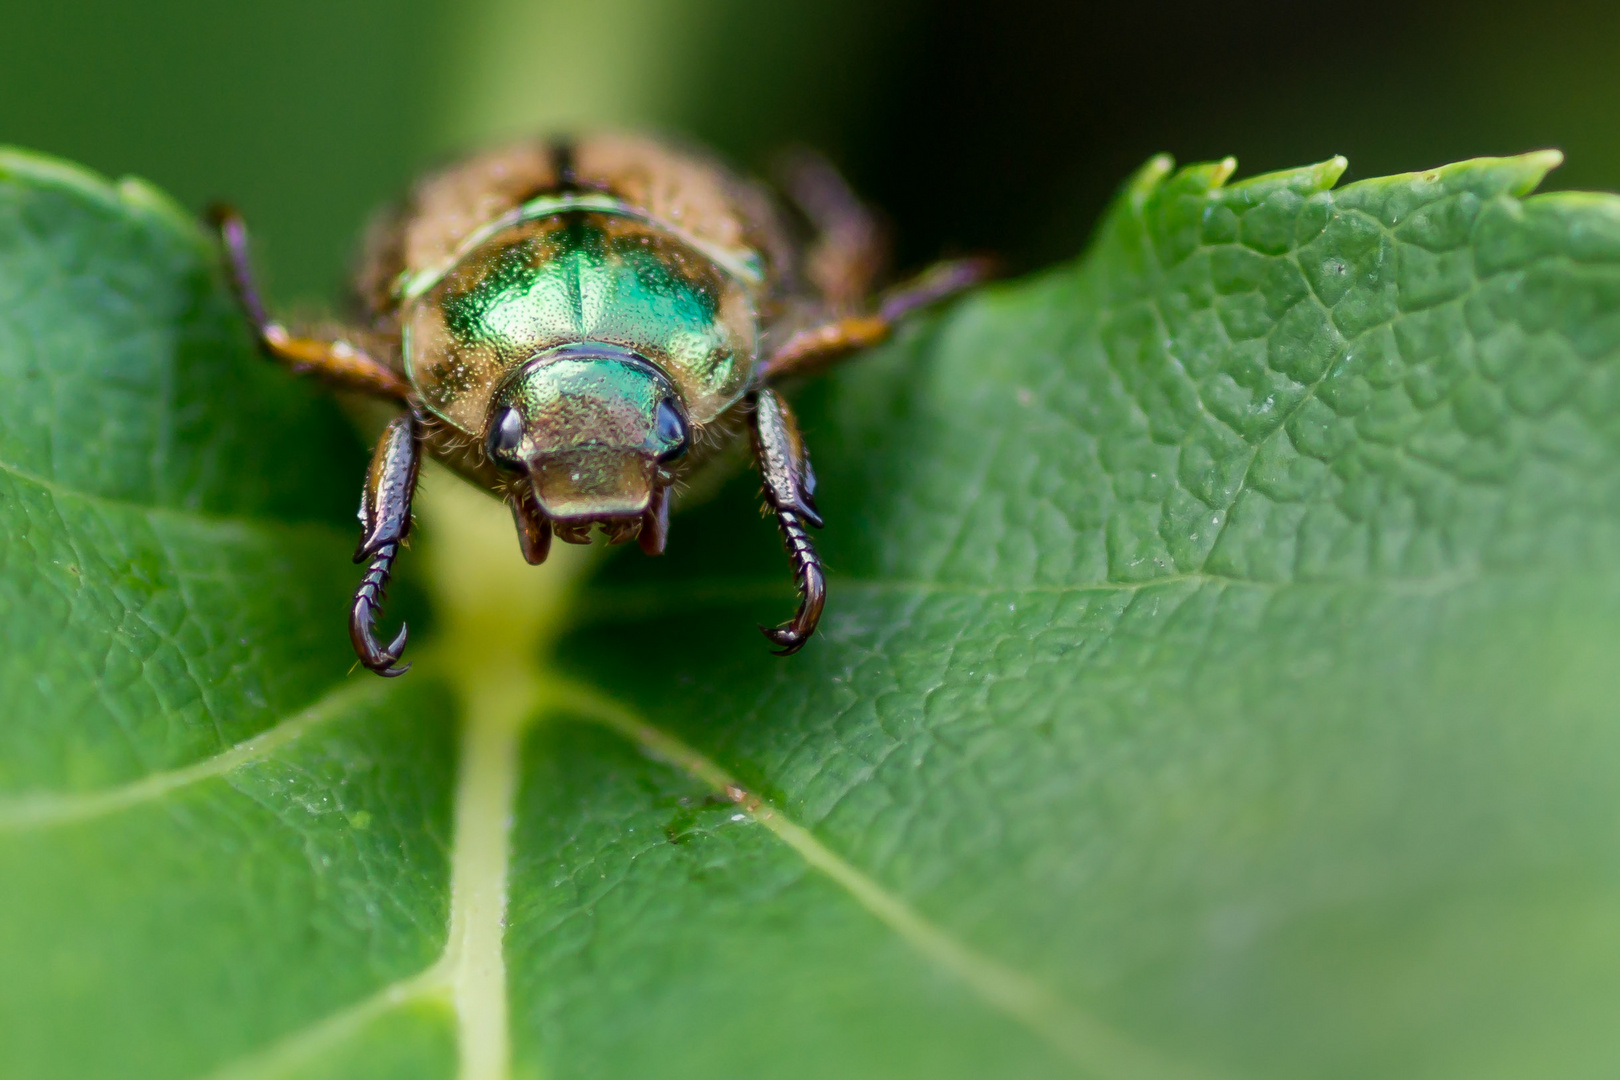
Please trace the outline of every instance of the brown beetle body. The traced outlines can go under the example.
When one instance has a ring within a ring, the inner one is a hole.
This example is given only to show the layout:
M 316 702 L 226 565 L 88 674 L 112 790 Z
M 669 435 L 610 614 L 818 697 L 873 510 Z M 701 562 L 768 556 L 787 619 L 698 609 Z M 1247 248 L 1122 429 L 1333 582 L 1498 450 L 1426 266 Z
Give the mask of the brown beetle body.
M 266 353 L 339 384 L 401 399 L 408 407 L 380 442 L 361 512 L 363 539 L 356 560 L 372 560 L 351 612 L 351 632 L 363 663 L 382 674 L 397 674 L 404 633 L 383 648 L 372 630 L 391 565 L 410 525 L 409 506 L 421 448 L 509 502 L 526 558 L 543 562 L 553 535 L 582 544 L 598 526 L 612 543 L 637 537 L 648 554 L 661 552 L 668 532 L 669 490 L 699 459 L 750 425 L 764 490 L 795 566 L 802 604 L 792 623 L 765 632 L 787 654 L 798 650 L 812 633 L 824 600 L 824 580 L 806 525 L 821 525 L 813 504 L 814 478 L 790 410 L 772 387 L 782 377 L 809 372 L 885 336 L 898 317 L 983 277 L 981 261 L 942 264 L 866 313 L 861 310 L 882 262 L 873 218 L 822 160 L 804 154 L 789 171 L 786 186 L 810 228 L 805 243 L 769 192 L 698 153 L 640 136 L 605 135 L 519 144 L 476 156 L 421 180 L 404 203 L 371 231 L 356 284 L 365 324 L 340 342 L 294 337 L 266 316 L 253 285 L 241 220 L 228 210 L 217 211 L 233 281 Z

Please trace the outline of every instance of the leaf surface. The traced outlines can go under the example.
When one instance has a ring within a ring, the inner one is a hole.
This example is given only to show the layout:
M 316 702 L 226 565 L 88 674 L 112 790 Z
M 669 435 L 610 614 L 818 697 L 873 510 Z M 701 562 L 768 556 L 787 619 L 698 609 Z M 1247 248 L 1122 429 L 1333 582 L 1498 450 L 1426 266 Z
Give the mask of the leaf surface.
M 212 256 L 196 227 L 161 196 L 134 181 L 114 186 L 58 163 L 9 152 L 0 157 L 0 557 L 0 993 L 0 1055 L 6 1076 L 194 1076 L 259 1048 L 431 963 L 444 945 L 452 715 L 445 692 L 428 680 L 402 690 L 347 678 L 343 613 L 351 577 L 353 476 L 365 467 L 361 448 L 333 406 L 256 358 L 211 268 Z M 454 1051 L 442 1021 L 413 1039 Z
M 754 628 L 791 604 L 779 549 L 745 476 L 675 521 L 666 559 L 616 558 L 577 592 L 506 574 L 477 544 L 516 550 L 506 524 L 480 535 L 440 477 L 423 527 L 443 631 L 405 681 L 345 680 L 346 506 L 363 466 L 331 410 L 248 354 L 194 234 L 154 197 L 8 157 L 0 190 L 0 364 L 14 393 L 0 406 L 2 694 L 24 703 L 0 733 L 0 879 L 24 884 L 0 891 L 0 1038 L 29 1076 L 122 1075 L 409 1075 L 520 1076 L 1602 1076 L 1618 1049 L 1611 1019 L 1620 991 L 1617 770 L 1620 750 L 1620 199 L 1531 192 L 1557 156 L 1541 153 L 1335 187 L 1343 161 L 1230 184 L 1231 162 L 1173 170 L 1157 160 L 1129 183 L 1084 260 L 1033 279 L 988 289 L 798 397 L 820 479 L 831 596 L 822 635 L 795 659 L 772 660 Z

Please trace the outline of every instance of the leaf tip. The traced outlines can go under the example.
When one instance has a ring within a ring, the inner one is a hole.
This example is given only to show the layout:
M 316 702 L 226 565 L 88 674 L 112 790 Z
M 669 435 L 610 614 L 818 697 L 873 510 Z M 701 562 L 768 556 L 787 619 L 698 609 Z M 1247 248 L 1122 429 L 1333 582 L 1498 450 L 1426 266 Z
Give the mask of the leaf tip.
M 1326 160 L 1310 165 L 1262 174 L 1244 179 L 1226 189 L 1227 197 L 1253 202 L 1265 198 L 1278 191 L 1291 191 L 1301 195 L 1309 195 L 1332 190 L 1348 167 L 1348 160 L 1340 154 Z
M 1145 198 L 1165 180 L 1174 170 L 1174 158 L 1165 152 L 1152 156 L 1126 183 L 1126 193 L 1133 201 Z
M 1550 148 L 1507 157 L 1471 159 L 1442 167 L 1431 174 L 1423 174 L 1427 180 L 1431 175 L 1438 180 L 1457 180 L 1479 184 L 1488 189 L 1494 188 L 1498 192 L 1519 197 L 1528 196 L 1538 188 L 1552 170 L 1564 164 L 1564 154 L 1559 150 Z
M 1345 189 L 1346 193 L 1388 192 L 1405 189 L 1428 191 L 1431 196 L 1437 192 L 1470 192 L 1479 197 L 1490 198 L 1505 196 L 1522 198 L 1534 192 L 1552 170 L 1563 163 L 1564 154 L 1556 149 L 1545 149 L 1507 157 L 1483 157 L 1464 160 L 1418 172 L 1411 172 L 1361 180 Z
M 1536 189 L 1552 171 L 1562 166 L 1565 160 L 1565 154 L 1560 150 L 1553 147 L 1541 150 L 1529 152 L 1520 156 L 1518 160 L 1523 164 L 1528 185 L 1517 194 L 1528 195 Z
M 1333 188 L 1343 176 L 1349 165 L 1348 159 L 1343 155 L 1335 155 L 1329 159 L 1315 166 L 1322 180 L 1321 190 L 1325 191 Z

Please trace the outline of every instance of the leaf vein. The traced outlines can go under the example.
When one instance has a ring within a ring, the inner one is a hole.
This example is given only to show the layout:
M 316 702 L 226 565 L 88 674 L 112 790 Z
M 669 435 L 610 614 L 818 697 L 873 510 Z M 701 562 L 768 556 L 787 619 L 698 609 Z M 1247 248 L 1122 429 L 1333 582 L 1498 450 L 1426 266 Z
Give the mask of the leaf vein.
M 182 788 L 223 775 L 266 756 L 301 737 L 310 730 L 339 716 L 350 706 L 377 698 L 388 687 L 376 679 L 344 684 L 292 716 L 219 753 L 183 767 L 151 773 L 139 779 L 101 791 L 28 794 L 0 801 L 0 831 L 18 832 L 80 822 L 148 803 Z
M 1058 998 L 1036 980 L 957 940 L 826 846 L 810 830 L 787 817 L 778 808 L 741 786 L 725 769 L 673 735 L 653 725 L 632 708 L 557 675 L 550 680 L 552 701 L 618 734 L 647 753 L 679 769 L 726 797 L 928 960 L 952 974 L 983 1003 L 1023 1027 L 1085 1071 L 1112 1080 L 1191 1080 L 1210 1076 L 1143 1046 Z
M 417 974 L 391 983 L 365 998 L 210 1073 L 207 1080 L 267 1080 L 304 1065 L 380 1016 L 402 1006 L 436 993 L 443 993 L 448 985 L 446 963 L 441 960 Z

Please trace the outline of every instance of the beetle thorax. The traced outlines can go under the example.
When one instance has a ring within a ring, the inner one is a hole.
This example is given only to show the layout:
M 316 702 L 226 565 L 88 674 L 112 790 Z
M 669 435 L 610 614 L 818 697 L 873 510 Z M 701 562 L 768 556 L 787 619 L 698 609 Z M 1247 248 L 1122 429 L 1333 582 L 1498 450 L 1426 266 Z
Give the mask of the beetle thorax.
M 627 350 L 659 370 L 675 389 L 691 423 L 701 426 L 739 399 L 753 370 L 758 336 L 753 298 L 743 272 L 688 239 L 630 210 L 560 209 L 476 234 L 447 268 L 412 283 L 402 315 L 407 372 L 425 407 L 472 438 L 485 435 L 497 387 L 515 370 L 553 349 L 592 342 Z

